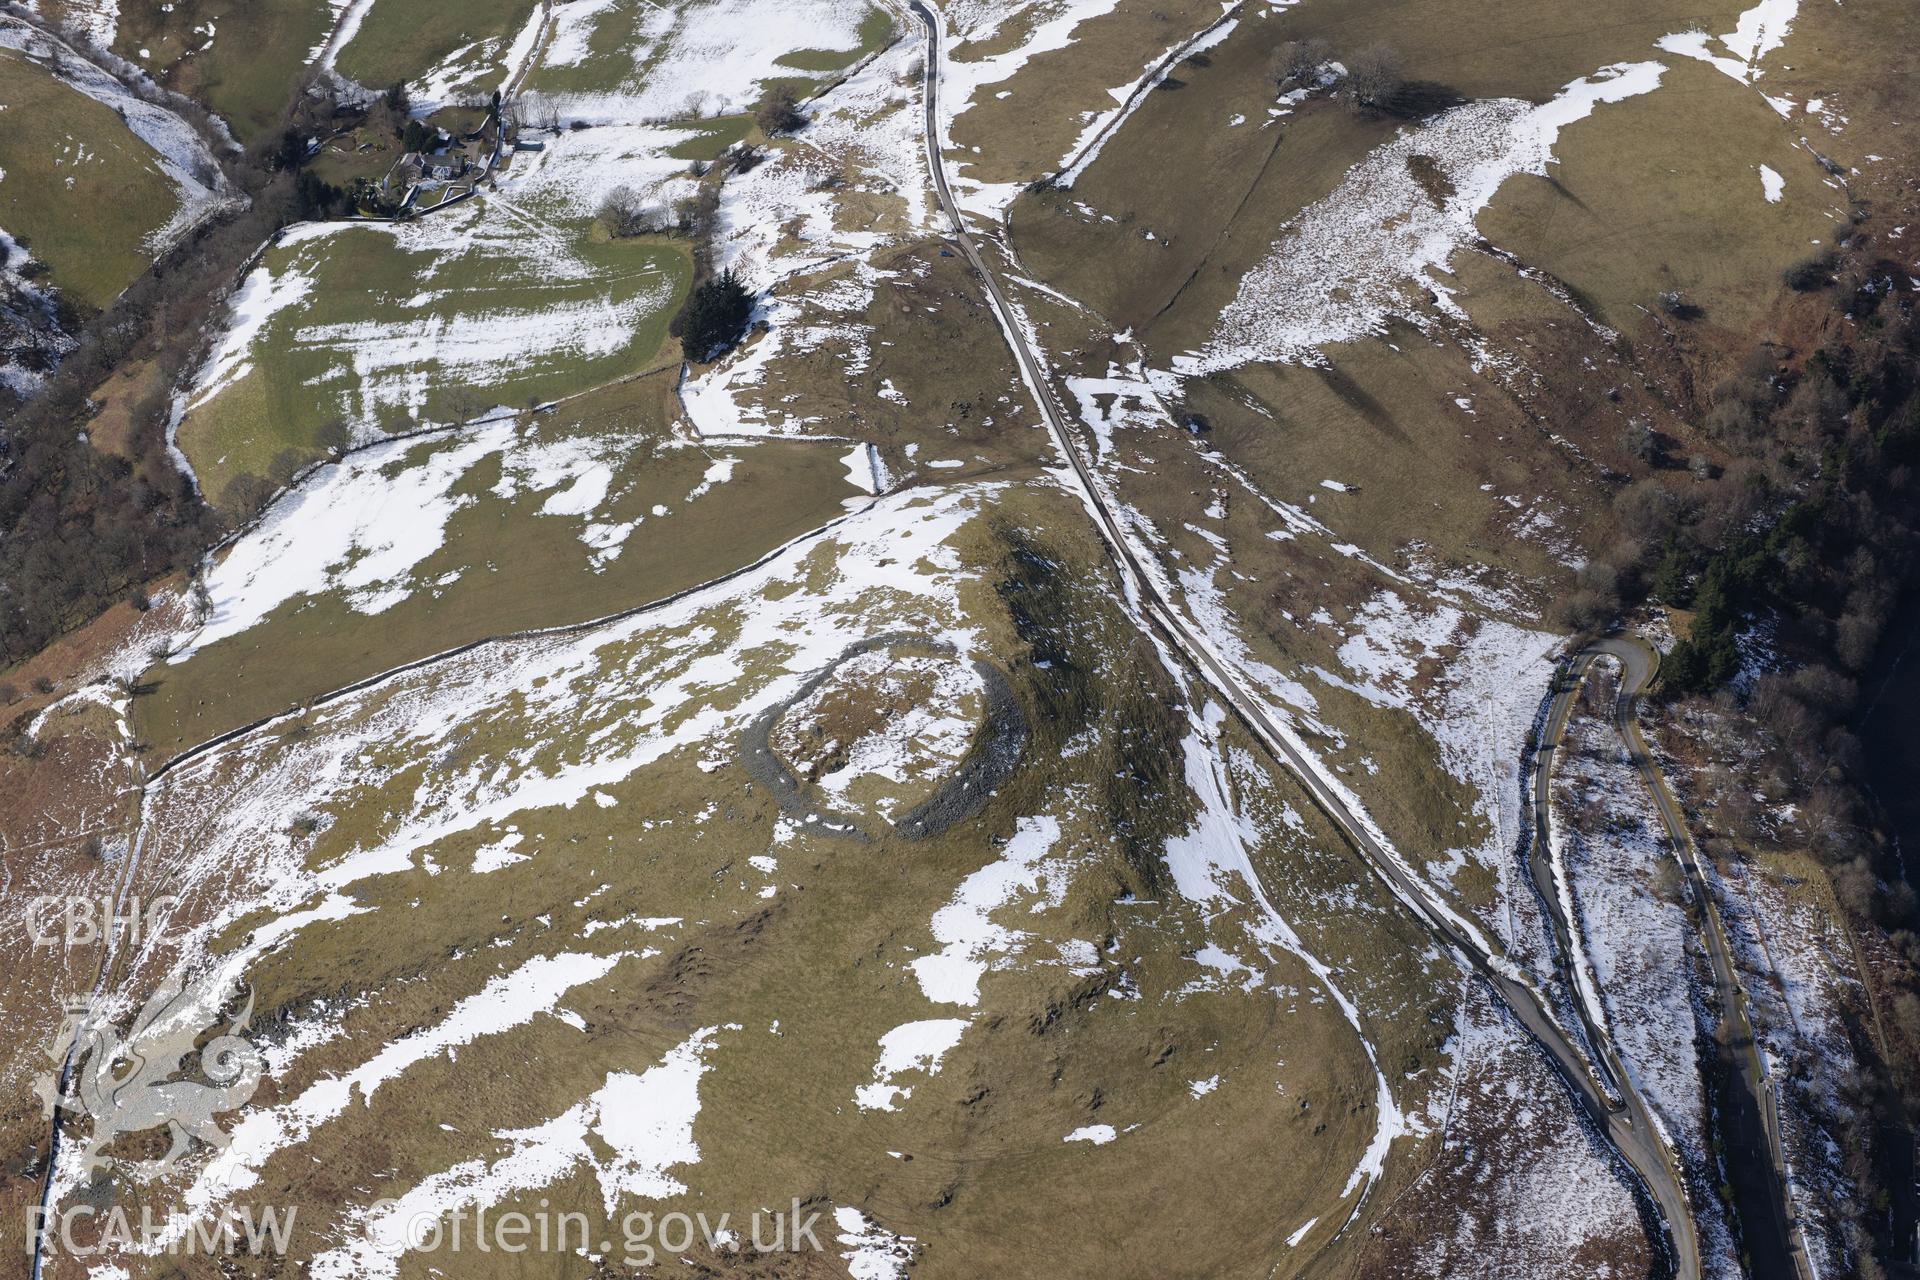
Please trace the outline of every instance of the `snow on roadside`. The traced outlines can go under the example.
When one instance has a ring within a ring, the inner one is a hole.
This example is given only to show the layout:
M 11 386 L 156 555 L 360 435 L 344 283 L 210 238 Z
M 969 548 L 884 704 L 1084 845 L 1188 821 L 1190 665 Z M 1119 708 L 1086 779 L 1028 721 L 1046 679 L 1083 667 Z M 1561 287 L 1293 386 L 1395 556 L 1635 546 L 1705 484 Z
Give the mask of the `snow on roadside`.
M 1482 983 L 1467 978 L 1452 1034 L 1446 1043 L 1448 1089 L 1439 1090 L 1425 1123 L 1440 1135 L 1438 1150 L 1395 1207 L 1395 1214 L 1422 1243 L 1401 1269 L 1406 1274 L 1429 1276 L 1471 1275 L 1489 1280 L 1536 1280 L 1539 1276 L 1572 1274 L 1622 1276 L 1640 1274 L 1617 1261 L 1646 1237 L 1635 1199 L 1616 1156 L 1575 1111 L 1565 1088 L 1527 1034 Z
M 809 103 L 810 122 L 796 138 L 802 146 L 833 155 L 865 180 L 854 189 L 898 194 L 905 203 L 905 231 L 922 232 L 934 226 L 934 203 L 921 123 L 921 84 L 912 69 L 924 59 L 925 39 L 917 22 L 908 33 L 846 80 Z
M 1160 87 L 1171 74 L 1176 63 L 1169 62 L 1167 66 L 1135 83 L 1109 91 L 1120 104 L 1112 111 L 1099 114 L 1089 123 L 1068 154 L 1072 161 L 1056 176 L 1055 185 L 1064 189 L 1072 187 L 1075 182 L 1098 158 L 1107 142 L 1147 98 L 1151 91 Z M 1238 19 L 1229 17 L 1221 20 L 1186 47 L 1184 57 L 1204 53 L 1225 41 L 1238 26 Z
M 1709 1104 L 1696 1049 L 1712 1023 L 1705 1004 L 1710 983 L 1700 971 L 1701 958 L 1687 942 L 1693 930 L 1680 897 L 1684 881 L 1652 798 L 1610 724 L 1576 704 L 1556 753 L 1551 824 L 1554 869 L 1575 935 L 1576 959 L 1588 1003 L 1614 1045 L 1635 1091 L 1648 1103 L 1665 1138 L 1677 1148 L 1692 1184 L 1708 1275 L 1738 1276 L 1737 1243 L 1715 1193 L 1719 1178 L 1710 1125 Z
M 1552 973 L 1551 943 L 1534 894 L 1515 856 L 1529 818 L 1523 811 L 1521 759 L 1528 734 L 1551 681 L 1561 637 L 1480 615 L 1450 603 L 1419 604 L 1392 588 L 1382 588 L 1338 628 L 1348 632 L 1336 653 L 1348 677 L 1322 672 L 1326 678 L 1377 705 L 1408 710 L 1436 743 L 1440 766 L 1475 794 L 1474 811 L 1487 828 L 1478 844 L 1444 851 L 1450 879 L 1472 864 L 1495 878 L 1500 894 L 1493 923 L 1510 953 L 1543 982 Z
M 939 18 L 946 28 L 940 82 L 940 136 L 943 150 L 954 151 L 948 140 L 955 120 L 967 110 L 982 87 L 1004 84 L 1038 55 L 1068 48 L 1081 24 L 1115 10 L 1120 0 L 1017 0 L 1013 3 L 984 3 L 952 5 Z M 958 153 L 948 164 L 956 201 L 964 210 L 996 220 L 1022 189 L 1022 183 L 987 184 L 967 177 L 965 153 Z M 1012 22 L 1023 23 L 1022 39 L 1001 51 L 984 57 L 969 57 L 969 46 L 996 41 L 1003 27 Z
M 1850 1270 L 1843 1223 L 1858 1194 L 1846 1170 L 1841 1122 L 1853 1114 L 1847 1097 L 1857 1065 L 1844 1012 L 1862 1000 L 1849 939 L 1830 914 L 1791 894 L 1774 873 L 1736 859 L 1711 880 L 1741 976 L 1788 1158 L 1788 1191 L 1819 1276 L 1838 1276 Z

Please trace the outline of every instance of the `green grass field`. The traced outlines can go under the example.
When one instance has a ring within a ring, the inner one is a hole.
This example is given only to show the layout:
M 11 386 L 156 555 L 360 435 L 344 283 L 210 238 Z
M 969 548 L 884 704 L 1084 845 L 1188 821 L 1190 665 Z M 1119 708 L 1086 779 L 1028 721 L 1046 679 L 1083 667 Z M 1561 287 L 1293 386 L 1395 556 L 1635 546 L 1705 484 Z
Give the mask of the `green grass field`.
M 1474 13 L 1423 16 L 1385 0 L 1359 0 L 1336 11 L 1303 9 L 1251 14 L 1205 60 L 1177 71 L 1178 90 L 1152 94 L 1069 191 L 1023 195 L 1011 212 L 1017 245 L 1043 276 L 1170 353 L 1200 346 L 1245 274 L 1265 258 L 1280 225 L 1336 188 L 1349 168 L 1407 125 L 1318 99 L 1271 123 L 1270 55 L 1285 40 L 1321 36 L 1338 55 L 1387 38 L 1403 54 L 1407 76 L 1477 98 L 1511 97 L 1538 102 L 1613 61 L 1659 61 L 1667 66 L 1660 90 L 1607 105 L 1561 131 L 1550 178 L 1512 179 L 1479 222 L 1489 239 L 1597 301 L 1607 322 L 1625 328 L 1665 289 L 1686 289 L 1712 322 L 1738 329 L 1776 292 L 1779 271 L 1832 229 L 1821 213 L 1838 200 L 1790 127 L 1754 91 L 1699 63 L 1655 48 L 1658 37 L 1699 24 L 1709 31 L 1731 30 L 1734 11 L 1723 5 L 1671 0 L 1635 4 L 1598 33 L 1570 3 L 1511 8 L 1475 2 Z M 1764 162 L 1788 178 L 1783 203 L 1765 202 L 1756 166 Z M 1022 97 L 1018 87 L 993 109 L 1010 113 Z
M 166 223 L 178 205 L 176 190 L 160 169 L 153 151 L 129 130 L 113 110 L 72 89 L 12 50 L 0 50 L 0 105 L 9 123 L 0 133 L 0 229 L 30 243 L 33 255 L 48 266 L 53 283 L 87 306 L 103 308 L 152 262 L 143 240 Z M 43 122 L 44 128 L 31 130 L 16 126 L 26 120 Z
M 668 149 L 667 154 L 679 159 L 711 161 L 716 159 L 729 147 L 745 138 L 754 127 L 753 119 L 745 114 L 703 120 L 691 127 L 696 130 L 688 138 Z
M 536 7 L 534 0 L 376 0 L 352 39 L 340 53 L 336 63 L 341 74 L 376 88 L 419 78 L 479 42 L 496 42 L 488 57 L 474 66 L 490 68 L 487 89 L 494 88 L 504 67 L 501 58 L 508 44 L 525 26 Z
M 601 242 L 510 222 L 505 238 L 454 231 L 426 242 L 379 228 L 347 228 L 267 254 L 264 266 L 278 278 L 306 277 L 313 285 L 301 302 L 272 316 L 250 347 L 251 370 L 186 415 L 179 441 L 214 496 L 239 474 L 262 475 L 282 450 L 312 453 L 319 426 L 339 416 L 381 428 L 405 429 L 422 419 L 470 418 L 497 404 L 518 406 L 580 392 L 647 367 L 661 349 L 667 320 L 681 297 L 690 268 L 685 248 L 665 243 Z M 555 253 L 554 238 L 579 262 L 572 272 L 555 274 L 525 253 Z M 429 235 L 453 219 L 488 220 L 484 201 L 418 223 Z
M 279 124 L 310 52 L 326 40 L 335 14 L 326 0 L 176 0 L 164 5 L 121 5 L 114 51 L 150 71 L 170 87 L 201 100 L 226 119 L 243 143 L 273 131 Z
M 336 595 L 294 598 L 258 626 L 150 674 L 158 689 L 138 705 L 141 730 L 163 754 L 398 663 L 488 635 L 603 616 L 716 576 L 837 515 L 841 499 L 851 494 L 837 451 L 829 446 L 779 443 L 714 451 L 662 445 L 673 412 L 670 371 L 592 393 L 534 421 L 512 453 L 537 443 L 637 437 L 616 463 L 610 504 L 590 517 L 595 523 L 639 522 L 619 553 L 596 570 L 581 535 L 590 518 L 538 513 L 545 493 L 498 497 L 502 456 L 483 458 L 452 490 L 473 500 L 451 516 L 443 545 L 414 568 L 411 598 L 378 615 L 357 612 Z M 697 500 L 686 501 L 713 461 L 737 456 L 733 477 Z M 425 440 L 403 451 L 412 466 L 458 443 L 458 435 Z M 432 586 L 451 574 L 459 576 L 444 587 Z
M 597 13 L 586 34 L 584 55 L 571 65 L 555 65 L 542 61 L 529 76 L 529 87 L 546 93 L 592 92 L 614 89 L 627 81 L 635 72 L 635 55 L 641 48 L 638 29 L 654 8 L 644 0 L 615 0 Z
M 1702 310 L 1705 323 L 1721 330 L 1748 333 L 1782 292 L 1781 272 L 1814 251 L 1813 241 L 1831 244 L 1844 199 L 1790 129 L 1758 95 L 1710 67 L 1688 59 L 1673 59 L 1659 92 L 1602 108 L 1608 112 L 1563 131 L 1551 180 L 1524 174 L 1504 187 L 1479 224 L 1491 239 L 1578 288 L 1616 329 L 1632 329 L 1661 292 L 1677 289 Z M 1758 168 L 1763 163 L 1783 177 L 1784 187 L 1778 203 L 1766 201 Z

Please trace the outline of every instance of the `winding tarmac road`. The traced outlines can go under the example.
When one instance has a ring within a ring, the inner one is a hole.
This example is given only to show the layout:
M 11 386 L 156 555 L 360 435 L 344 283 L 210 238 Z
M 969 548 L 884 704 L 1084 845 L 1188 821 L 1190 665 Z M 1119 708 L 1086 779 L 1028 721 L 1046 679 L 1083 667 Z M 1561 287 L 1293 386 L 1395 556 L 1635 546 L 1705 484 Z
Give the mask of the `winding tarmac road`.
M 1226 662 L 1216 655 L 1203 637 L 1162 595 L 1136 555 L 1074 441 L 1040 361 L 1022 334 L 1016 315 L 969 231 L 946 178 L 938 106 L 943 28 L 937 15 L 920 0 L 905 1 L 927 32 L 928 50 L 924 63 L 924 140 L 936 196 L 952 224 L 954 242 L 977 274 L 1017 364 L 1078 487 L 1134 607 L 1191 666 L 1275 758 L 1297 776 L 1314 801 L 1397 896 L 1411 908 L 1431 935 L 1461 958 L 1491 986 L 1543 1050 L 1598 1129 L 1608 1137 L 1648 1193 L 1662 1221 L 1668 1257 L 1679 1280 L 1697 1280 L 1701 1270 L 1697 1233 L 1679 1173 L 1642 1103 L 1624 1078 L 1618 1082 L 1621 1101 L 1616 1103 L 1586 1057 L 1548 1011 L 1544 997 L 1433 896 L 1433 891 L 1375 836 Z
M 1618 661 L 1623 675 L 1611 711 L 1612 727 L 1653 797 L 1663 828 L 1688 882 L 1691 899 L 1698 905 L 1701 938 L 1709 956 L 1719 1014 L 1717 1040 L 1738 1091 L 1719 1112 L 1732 1177 L 1746 1251 L 1757 1263 L 1756 1277 L 1792 1274 L 1803 1280 L 1815 1280 L 1800 1226 L 1793 1212 L 1774 1085 L 1757 1048 L 1745 989 L 1738 980 L 1724 928 L 1682 809 L 1640 732 L 1636 708 L 1658 669 L 1658 654 L 1642 641 L 1616 636 L 1593 642 L 1576 655 L 1551 703 L 1537 756 L 1533 801 L 1535 833 L 1528 866 L 1553 919 L 1561 964 L 1572 992 L 1573 937 L 1548 851 L 1551 764 L 1581 685 L 1602 656 Z M 1577 1002 L 1590 1038 L 1622 1080 L 1625 1075 L 1605 1030 L 1594 1026 L 1584 1002 Z M 1750 1164 L 1743 1156 L 1761 1157 Z

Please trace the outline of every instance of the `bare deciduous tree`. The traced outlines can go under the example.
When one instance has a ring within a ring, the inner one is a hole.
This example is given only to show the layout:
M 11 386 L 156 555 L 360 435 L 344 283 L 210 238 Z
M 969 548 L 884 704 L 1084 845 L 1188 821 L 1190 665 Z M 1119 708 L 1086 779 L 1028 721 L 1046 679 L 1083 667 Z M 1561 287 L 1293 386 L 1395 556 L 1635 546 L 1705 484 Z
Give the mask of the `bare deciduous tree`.
M 1288 41 L 1277 48 L 1271 58 L 1270 70 L 1277 87 L 1282 91 L 1311 84 L 1317 72 L 1333 57 L 1330 44 L 1322 38 L 1315 37 L 1304 40 Z
M 525 128 L 555 131 L 559 130 L 561 118 L 558 101 L 537 91 L 528 91 L 513 96 L 502 103 L 502 114 L 509 127 L 516 130 Z
M 672 224 L 672 216 L 660 204 L 649 202 L 633 187 L 623 184 L 608 193 L 597 211 L 597 220 L 611 238 L 621 238 L 664 231 Z
M 765 134 L 772 136 L 791 133 L 805 125 L 806 119 L 799 109 L 792 90 L 784 86 L 777 86 L 767 92 L 756 109 L 756 122 Z
M 1348 65 L 1348 86 L 1354 104 L 1361 109 L 1379 109 L 1389 105 L 1405 84 L 1402 60 L 1396 51 L 1385 45 L 1374 45 L 1355 54 Z

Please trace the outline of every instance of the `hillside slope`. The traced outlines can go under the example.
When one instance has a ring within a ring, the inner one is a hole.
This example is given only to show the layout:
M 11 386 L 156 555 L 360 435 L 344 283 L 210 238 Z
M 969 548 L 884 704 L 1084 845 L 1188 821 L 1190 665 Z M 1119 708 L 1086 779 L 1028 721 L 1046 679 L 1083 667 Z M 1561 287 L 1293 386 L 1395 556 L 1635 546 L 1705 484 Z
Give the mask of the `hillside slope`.
M 1920 1035 L 1915 896 L 1888 850 L 1849 725 L 1910 562 L 1919 440 L 1911 58 L 1917 17 L 1899 4 L 1637 0 L 1602 24 L 1565 0 L 1191 5 L 1140 0 L 670 0 L 465 5 L 383 0 L 260 13 L 45 2 L 36 12 L 201 103 L 250 147 L 207 152 L 200 217 L 264 230 L 193 324 L 135 343 L 85 403 L 103 460 L 130 385 L 210 537 L 203 554 L 30 656 L 0 684 L 0 938 L 16 961 L 0 991 L 0 1241 L 38 1277 L 235 1276 L 1816 1276 L 1912 1268 L 1910 1149 Z M 192 203 L 166 163 L 105 221 L 35 235 L 63 288 L 119 289 Z M 39 82 L 5 117 L 36 143 L 69 128 Z M 152 483 L 123 457 L 108 482 Z

